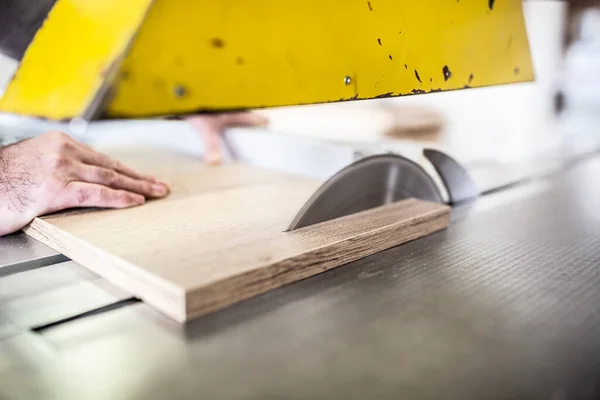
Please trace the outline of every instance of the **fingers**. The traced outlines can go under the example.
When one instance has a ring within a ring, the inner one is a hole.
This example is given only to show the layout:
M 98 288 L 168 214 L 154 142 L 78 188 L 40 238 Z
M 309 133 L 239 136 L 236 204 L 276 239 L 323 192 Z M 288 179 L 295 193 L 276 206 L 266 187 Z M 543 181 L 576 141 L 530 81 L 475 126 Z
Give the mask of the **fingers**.
M 151 182 L 157 182 L 156 178 L 139 173 L 117 161 L 97 152 L 90 147 L 82 143 L 77 142 L 78 146 L 76 153 L 77 156 L 83 163 L 112 170 L 134 179 L 143 180 Z
M 268 124 L 268 119 L 258 114 L 249 112 L 235 112 L 233 113 L 226 113 L 214 115 L 200 115 L 187 118 L 192 127 L 200 134 L 204 143 L 205 155 L 205 161 L 212 165 L 219 164 L 223 158 L 223 151 L 220 136 L 225 128 L 237 126 L 248 126 L 253 127 L 260 126 L 264 126 Z
M 74 178 L 79 181 L 106 186 L 114 189 L 118 189 L 140 194 L 146 197 L 162 197 L 168 194 L 168 187 L 161 183 L 140 179 L 136 179 L 118 172 L 113 169 L 106 168 L 83 164 L 76 165 L 76 171 L 74 174 Z
M 252 112 L 236 112 L 232 113 L 226 113 L 220 115 L 221 123 L 223 127 L 244 126 L 257 127 L 262 126 L 266 126 L 269 122 L 266 117 Z
M 122 190 L 117 190 L 97 184 L 75 181 L 68 184 L 61 193 L 56 203 L 60 209 L 79 207 L 121 208 L 125 208 L 140 205 L 144 203 L 146 199 L 142 195 Z
M 111 169 L 135 179 L 141 179 L 154 182 L 157 180 L 153 177 L 141 174 L 125 166 L 121 163 L 95 151 L 90 147 L 61 132 L 54 132 L 44 135 L 44 140 L 50 140 L 54 145 L 60 154 L 67 154 L 75 157 L 86 164 L 93 165 L 106 168 Z

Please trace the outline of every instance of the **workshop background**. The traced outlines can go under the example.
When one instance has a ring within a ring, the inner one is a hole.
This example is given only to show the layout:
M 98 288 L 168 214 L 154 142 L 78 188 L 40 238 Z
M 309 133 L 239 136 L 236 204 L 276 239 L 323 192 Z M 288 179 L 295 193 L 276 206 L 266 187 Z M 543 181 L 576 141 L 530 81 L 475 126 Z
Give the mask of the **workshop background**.
M 523 4 L 536 75 L 536 82 L 357 102 L 261 110 L 271 121 L 264 136 L 312 137 L 317 141 L 351 142 L 358 150 L 361 143 L 397 149 L 403 155 L 419 156 L 424 145 L 443 148 L 466 165 L 484 194 L 475 204 L 455 207 L 451 229 L 395 248 L 218 313 L 182 328 L 109 282 L 21 233 L 1 241 L 0 300 L 9 319 L 0 353 L 0 398 L 98 399 L 203 398 L 396 398 L 435 398 L 457 392 L 456 398 L 489 398 L 598 399 L 598 386 L 581 384 L 597 378 L 599 302 L 599 198 L 597 181 L 600 165 L 597 154 L 577 166 L 573 152 L 592 152 L 599 148 L 600 62 L 600 12 L 595 2 L 525 0 Z M 93 121 L 19 123 L 0 117 L 0 138 L 6 143 L 57 128 L 95 145 L 142 144 L 189 153 L 200 160 L 204 150 L 201 139 L 186 122 L 169 120 Z M 272 147 L 252 134 L 254 152 L 268 161 L 294 150 L 293 146 Z M 507 174 L 507 180 L 521 183 L 508 189 L 497 179 L 489 179 L 489 191 L 481 174 Z M 556 163 L 562 153 L 566 162 L 553 177 L 539 160 Z M 0 58 L 0 76 L 10 76 L 16 64 Z M 538 169 L 549 178 L 536 180 L 530 168 Z M 324 165 L 314 173 L 330 176 Z M 241 138 L 249 129 L 233 129 Z M 305 161 L 305 169 L 317 168 Z
M 524 162 L 565 146 L 588 146 L 598 138 L 589 127 L 594 126 L 600 99 L 600 79 L 596 72 L 600 64 L 600 12 L 595 1 L 554 1 L 532 0 L 524 2 L 525 17 L 535 70 L 536 82 L 432 94 L 354 102 L 272 109 L 260 111 L 271 119 L 267 131 L 285 134 L 313 136 L 319 139 L 358 143 L 391 142 L 402 152 L 408 153 L 424 142 L 441 147 L 466 164 Z M 24 132 L 22 126 L 18 134 L 6 123 L 0 132 L 5 143 L 50 129 L 61 129 L 95 144 L 106 145 L 143 142 L 147 144 L 189 152 L 201 158 L 203 151 L 201 140 L 185 122 L 153 120 L 149 121 L 102 121 L 93 123 L 85 129 L 73 125 L 41 123 Z M 9 77 L 16 68 L 14 61 L 0 55 L 0 77 Z M 0 93 L 7 82 L 0 81 Z

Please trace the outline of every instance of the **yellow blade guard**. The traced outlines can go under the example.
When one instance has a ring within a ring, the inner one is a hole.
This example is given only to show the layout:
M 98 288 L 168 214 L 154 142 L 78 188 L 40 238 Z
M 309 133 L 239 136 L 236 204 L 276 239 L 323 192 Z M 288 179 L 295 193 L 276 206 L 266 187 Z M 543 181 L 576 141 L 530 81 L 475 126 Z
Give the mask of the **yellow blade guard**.
M 16 74 L 0 101 L 0 111 L 55 120 L 98 116 L 136 118 L 210 111 L 245 109 L 398 96 L 529 81 L 534 78 L 521 0 L 287 0 L 101 0 L 58 0 L 27 50 Z

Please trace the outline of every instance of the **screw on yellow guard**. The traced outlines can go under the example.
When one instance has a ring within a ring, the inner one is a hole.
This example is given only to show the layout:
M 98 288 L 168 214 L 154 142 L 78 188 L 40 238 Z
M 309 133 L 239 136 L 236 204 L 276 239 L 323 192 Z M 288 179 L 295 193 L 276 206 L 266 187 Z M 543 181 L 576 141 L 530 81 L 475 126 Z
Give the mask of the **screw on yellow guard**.
M 92 115 L 100 107 L 107 116 L 136 118 L 159 115 L 182 114 L 205 110 L 227 110 L 316 103 L 404 95 L 528 81 L 534 79 L 521 0 L 490 1 L 486 0 L 441 1 L 437 0 L 288 0 L 140 0 L 91 2 L 83 0 L 59 0 L 27 51 L 19 71 L 0 102 L 0 111 L 58 119 Z M 109 96 L 104 95 L 109 83 L 111 88 Z

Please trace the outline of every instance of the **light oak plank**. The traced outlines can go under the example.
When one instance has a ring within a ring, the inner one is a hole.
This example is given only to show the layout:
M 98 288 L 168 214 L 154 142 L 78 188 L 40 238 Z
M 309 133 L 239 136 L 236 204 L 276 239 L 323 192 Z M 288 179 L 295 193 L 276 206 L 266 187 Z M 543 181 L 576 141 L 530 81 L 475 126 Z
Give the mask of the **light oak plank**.
M 112 158 L 117 159 L 134 169 L 156 177 L 170 185 L 171 192 L 168 198 L 162 201 L 170 201 L 184 197 L 238 187 L 278 182 L 301 181 L 307 181 L 306 178 L 291 175 L 272 170 L 234 163 L 215 166 L 207 166 L 200 160 L 194 157 L 172 152 L 158 151 L 154 148 L 135 148 L 109 147 L 100 149 Z
M 239 248 L 220 264 L 223 271 L 230 271 L 229 276 L 216 279 L 212 276 L 207 276 L 207 280 L 194 289 L 190 288 L 186 295 L 186 311 L 189 317 L 200 316 L 264 292 L 320 273 L 446 228 L 449 224 L 450 212 L 447 206 L 411 199 L 293 231 L 276 235 L 266 241 L 253 243 Z M 211 259 L 215 264 L 220 261 L 213 254 Z
M 236 165 L 209 168 L 181 163 L 178 171 L 176 160 L 169 160 L 170 170 L 162 169 L 164 176 L 180 183 L 173 186 L 173 194 L 164 200 L 149 202 L 143 206 L 124 210 L 89 210 L 84 212 L 55 214 L 35 219 L 24 231 L 145 301 L 169 316 L 181 322 L 222 308 L 247 298 L 327 270 L 445 228 L 449 222 L 449 207 L 411 199 L 291 232 L 282 232 L 306 199 L 320 186 L 317 182 L 246 166 Z M 196 172 L 185 173 L 187 167 Z

